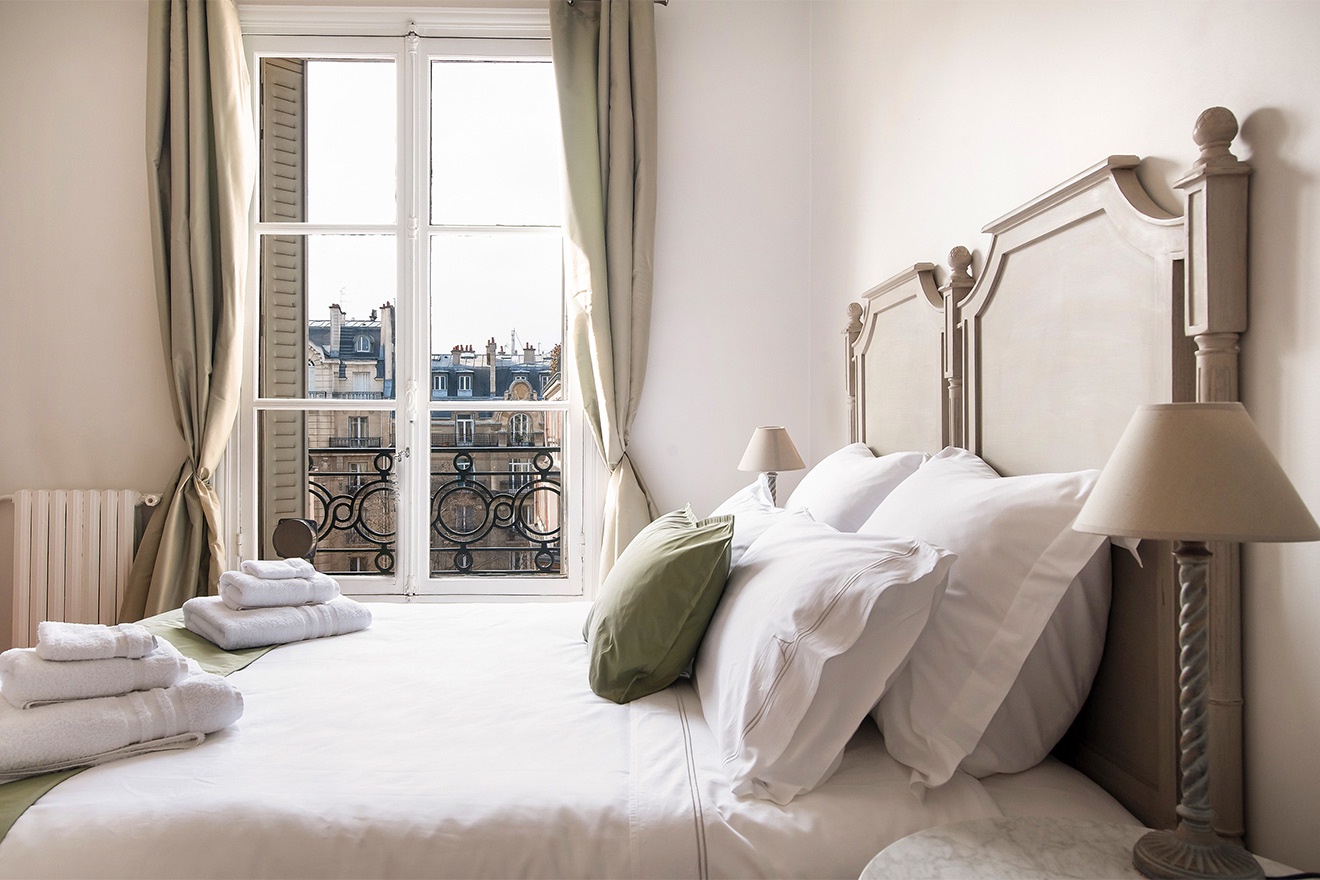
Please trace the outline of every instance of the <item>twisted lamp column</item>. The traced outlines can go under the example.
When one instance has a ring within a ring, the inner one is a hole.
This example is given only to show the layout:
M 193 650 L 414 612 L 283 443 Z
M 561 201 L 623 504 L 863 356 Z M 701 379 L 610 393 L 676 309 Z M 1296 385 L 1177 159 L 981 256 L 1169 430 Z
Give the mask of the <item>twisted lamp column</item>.
M 1207 575 L 1212 553 L 1203 541 L 1177 541 L 1174 548 L 1180 587 L 1180 738 L 1181 798 L 1177 811 L 1181 821 L 1175 831 L 1153 831 L 1140 838 L 1133 850 L 1133 864 L 1143 875 L 1153 878 L 1226 878 L 1248 880 L 1265 876 L 1257 861 L 1246 850 L 1222 840 L 1211 828 L 1215 814 L 1209 800 L 1207 701 L 1208 657 L 1208 626 Z

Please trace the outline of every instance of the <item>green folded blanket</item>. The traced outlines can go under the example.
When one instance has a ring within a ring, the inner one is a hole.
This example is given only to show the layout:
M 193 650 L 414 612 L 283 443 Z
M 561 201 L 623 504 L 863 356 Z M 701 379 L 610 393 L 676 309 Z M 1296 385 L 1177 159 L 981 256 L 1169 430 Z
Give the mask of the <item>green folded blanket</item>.
M 234 651 L 227 651 L 184 628 L 182 610 L 176 609 L 138 622 L 159 638 L 167 640 L 186 656 L 192 658 L 206 671 L 224 676 L 246 667 L 275 646 L 266 646 Z M 0 784 L 0 842 L 25 810 L 61 782 L 87 768 L 75 768 Z

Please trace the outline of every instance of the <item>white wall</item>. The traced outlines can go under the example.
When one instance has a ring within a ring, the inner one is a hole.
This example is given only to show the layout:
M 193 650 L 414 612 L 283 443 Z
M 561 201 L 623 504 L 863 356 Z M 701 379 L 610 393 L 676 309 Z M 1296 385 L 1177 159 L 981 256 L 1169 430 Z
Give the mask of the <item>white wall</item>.
M 0 345 L 0 450 L 0 495 L 22 488 L 131 488 L 160 492 L 185 457 L 168 401 L 153 280 L 147 206 L 145 132 L 146 2 L 38 2 L 0 1 L 0 274 L 3 341 Z M 12 569 L 8 554 L 10 505 L 3 504 L 5 538 L 0 555 L 0 647 L 8 646 Z
M 690 501 L 701 516 L 753 477 L 735 469 L 756 425 L 783 424 L 806 459 L 813 439 L 807 398 L 809 327 L 802 319 L 808 302 L 809 144 L 809 8 L 799 1 L 673 0 L 657 10 L 659 89 L 659 188 L 652 337 L 646 385 L 632 436 L 633 455 L 660 508 L 668 511 Z M 792 489 L 800 474 L 784 474 L 779 482 L 781 499 Z
M 1243 126 L 1235 153 L 1251 163 L 1251 329 L 1244 338 L 1244 398 L 1262 431 L 1314 511 L 1320 511 L 1320 459 L 1313 453 L 1320 423 L 1320 313 L 1312 290 L 1320 264 L 1320 4 L 1305 2 L 1141 2 L 1050 0 L 1046 2 L 820 2 L 812 3 L 812 209 L 812 424 L 837 428 L 835 441 L 843 439 L 843 402 L 835 393 L 838 334 L 847 301 L 906 266 L 925 259 L 943 265 L 949 248 L 960 243 L 978 250 L 977 270 L 987 244 L 981 226 L 1113 152 L 1150 156 L 1144 181 L 1162 205 L 1181 210 L 1171 184 L 1197 156 L 1189 134 L 1198 112 L 1217 103 L 1234 110 Z M 1248 836 L 1256 851 L 1300 868 L 1320 870 L 1320 764 L 1312 757 L 1320 720 L 1320 577 L 1320 545 L 1246 547 L 1245 633 Z

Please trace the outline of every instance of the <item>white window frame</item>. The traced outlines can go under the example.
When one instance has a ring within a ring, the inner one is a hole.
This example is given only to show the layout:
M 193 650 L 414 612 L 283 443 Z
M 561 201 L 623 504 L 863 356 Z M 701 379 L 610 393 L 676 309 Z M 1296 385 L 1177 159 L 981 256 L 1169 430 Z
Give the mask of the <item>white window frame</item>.
M 411 130 L 407 105 L 425 102 L 428 95 L 414 85 L 424 77 L 409 76 L 408 65 L 429 69 L 429 60 L 421 55 L 421 37 L 459 38 L 439 44 L 425 41 L 434 54 L 549 56 L 548 19 L 545 9 L 434 9 L 244 6 L 240 11 L 253 94 L 253 119 L 259 123 L 259 58 L 272 56 L 322 58 L 394 58 L 400 72 L 399 193 L 419 192 L 411 183 L 428 162 L 424 149 L 407 143 Z M 564 434 L 569 452 L 562 456 L 561 475 L 566 507 L 561 543 L 564 577 L 497 578 L 493 577 L 431 578 L 425 560 L 430 554 L 416 546 L 426 505 L 398 511 L 398 559 L 394 576 L 366 575 L 344 578 L 345 593 L 367 597 L 400 597 L 404 601 L 444 601 L 595 597 L 605 472 L 574 391 L 573 358 L 562 357 L 562 384 L 569 399 Z M 253 200 L 246 323 L 243 397 L 233 436 L 216 477 L 225 501 L 224 528 L 231 535 L 230 566 L 259 555 L 257 483 L 258 410 L 346 409 L 396 411 L 399 419 L 429 420 L 416 398 L 421 376 L 397 386 L 396 399 L 377 401 L 259 399 L 255 393 L 258 361 L 261 225 L 258 199 Z M 398 278 L 426 282 L 430 263 L 413 255 L 404 244 L 410 216 L 429 222 L 425 206 L 407 204 L 415 195 L 401 195 L 396 224 L 364 231 L 394 234 L 399 242 Z M 395 358 L 422 361 L 415 354 L 428 348 L 425 321 L 400 309 Z M 399 477 L 429 489 L 429 455 L 408 456 L 400 443 Z M 490 409 L 492 401 L 474 401 L 472 409 Z M 462 408 L 462 403 L 448 397 L 445 409 Z M 303 232 L 322 231 L 303 223 Z M 559 404 L 544 404 L 536 408 L 557 409 Z

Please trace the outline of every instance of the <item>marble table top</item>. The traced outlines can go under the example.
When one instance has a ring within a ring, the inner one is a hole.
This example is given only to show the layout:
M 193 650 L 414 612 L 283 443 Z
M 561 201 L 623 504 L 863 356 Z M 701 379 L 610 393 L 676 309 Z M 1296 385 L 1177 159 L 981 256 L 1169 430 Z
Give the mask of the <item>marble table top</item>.
M 875 857 L 864 870 L 860 880 L 1033 880 L 1039 878 L 1141 878 L 1132 864 L 1132 846 L 1148 830 L 1142 826 L 1041 817 L 1003 818 L 977 820 L 930 828 L 896 841 Z M 1292 869 L 1258 858 L 1267 874 L 1289 873 Z

